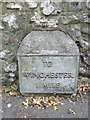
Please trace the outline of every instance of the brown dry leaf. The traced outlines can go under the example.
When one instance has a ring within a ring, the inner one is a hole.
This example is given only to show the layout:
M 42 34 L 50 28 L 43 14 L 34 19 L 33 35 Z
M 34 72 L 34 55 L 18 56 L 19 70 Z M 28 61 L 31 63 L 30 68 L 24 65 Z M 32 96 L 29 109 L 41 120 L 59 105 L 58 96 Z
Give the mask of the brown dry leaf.
M 48 101 L 52 100 L 53 102 L 55 99 L 55 97 L 54 96 L 50 96 L 48 99 Z
M 36 105 L 42 106 L 40 98 L 36 99 L 33 99 L 33 104 Z
M 21 103 L 27 108 L 29 105 L 29 99 L 27 97 L 26 100 Z
M 17 91 L 18 90 L 18 86 L 14 84 L 11 86 L 12 90 Z
M 41 104 L 43 105 L 40 107 L 44 108 L 48 108 L 49 106 L 47 102 L 42 101 Z
M 51 100 L 50 101 L 51 105 L 56 104 L 55 101 Z
M 51 106 L 52 105 L 49 101 L 48 104 L 48 106 Z
M 29 98 L 29 105 L 32 106 L 33 104 L 33 97 L 29 97 L 28 100 Z
M 78 86 L 78 90 L 81 91 L 89 90 L 90 88 L 90 84 L 86 83 L 87 84 L 83 83 L 80 83 Z
M 59 103 L 55 101 L 59 101 L 57 96 L 57 100 L 56 97 L 53 96 L 50 96 L 50 97 L 36 97 L 35 99 L 34 97 L 30 97 L 28 98 L 29 102 L 27 103 L 26 100 L 23 103 L 25 106 L 28 106 L 29 105 L 29 106 L 34 106 L 37 107 L 38 109 L 44 109 L 51 106 L 54 106 L 57 111 L 57 104 Z M 63 105 L 63 103 L 61 103 Z M 28 104 L 28 105 L 27 104 Z
M 14 96 L 18 96 L 19 94 L 19 92 L 13 91 L 9 92 L 9 95 Z
M 47 103 L 49 101 L 49 97 L 43 97 L 43 101 L 44 99 Z

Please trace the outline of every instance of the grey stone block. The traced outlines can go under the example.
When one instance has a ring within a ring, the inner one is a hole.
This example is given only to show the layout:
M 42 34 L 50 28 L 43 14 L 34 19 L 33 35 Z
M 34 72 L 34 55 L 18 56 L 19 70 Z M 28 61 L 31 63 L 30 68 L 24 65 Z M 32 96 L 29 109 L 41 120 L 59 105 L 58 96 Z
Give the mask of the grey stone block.
M 20 92 L 23 93 L 74 93 L 76 92 L 77 82 L 78 73 L 79 61 L 79 51 L 75 43 L 70 37 L 69 35 L 61 31 L 33 31 L 25 37 L 20 46 L 17 54 L 19 70 L 19 78 Z

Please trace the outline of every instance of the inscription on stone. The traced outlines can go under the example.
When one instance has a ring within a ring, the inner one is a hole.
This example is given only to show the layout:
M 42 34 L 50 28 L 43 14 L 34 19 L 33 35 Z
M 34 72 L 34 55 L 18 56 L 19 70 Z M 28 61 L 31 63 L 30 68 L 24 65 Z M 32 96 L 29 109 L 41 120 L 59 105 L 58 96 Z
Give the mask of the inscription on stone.
M 77 81 L 78 70 L 79 58 L 79 53 L 78 49 L 76 45 L 69 36 L 60 31 L 35 31 L 33 32 L 32 32 L 28 35 L 25 38 L 22 42 L 18 51 L 18 58 L 19 72 L 19 76 L 20 92 L 23 93 L 71 93 L 75 92 Z

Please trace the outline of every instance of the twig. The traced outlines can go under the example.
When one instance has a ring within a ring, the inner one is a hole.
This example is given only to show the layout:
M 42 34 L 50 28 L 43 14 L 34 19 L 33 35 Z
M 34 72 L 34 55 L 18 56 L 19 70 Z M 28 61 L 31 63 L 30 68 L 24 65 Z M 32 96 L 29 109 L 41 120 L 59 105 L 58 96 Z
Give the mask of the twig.
M 82 103 L 84 103 L 83 96 L 80 90 L 78 91 L 82 101 Z

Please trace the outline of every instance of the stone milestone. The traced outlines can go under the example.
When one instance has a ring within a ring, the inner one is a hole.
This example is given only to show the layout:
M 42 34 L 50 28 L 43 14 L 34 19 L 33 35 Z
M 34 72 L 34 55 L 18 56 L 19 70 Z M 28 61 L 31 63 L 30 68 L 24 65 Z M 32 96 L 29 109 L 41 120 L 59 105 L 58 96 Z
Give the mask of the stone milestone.
M 69 35 L 64 33 L 64 32 L 56 30 L 57 31 L 33 31 L 24 38 L 20 46 L 17 54 L 19 70 L 19 78 L 20 92 L 23 93 L 75 93 L 77 85 L 78 68 L 79 64 L 79 51 L 76 45 Z

